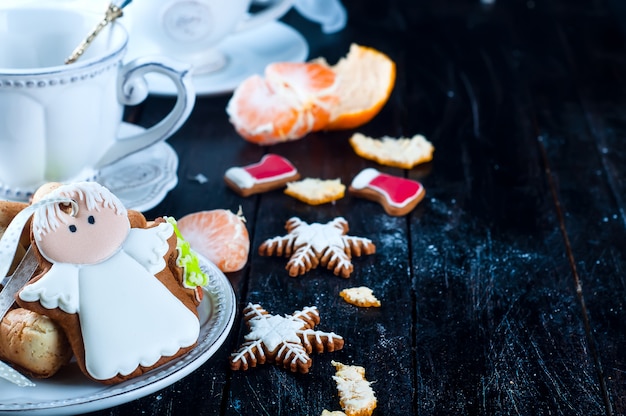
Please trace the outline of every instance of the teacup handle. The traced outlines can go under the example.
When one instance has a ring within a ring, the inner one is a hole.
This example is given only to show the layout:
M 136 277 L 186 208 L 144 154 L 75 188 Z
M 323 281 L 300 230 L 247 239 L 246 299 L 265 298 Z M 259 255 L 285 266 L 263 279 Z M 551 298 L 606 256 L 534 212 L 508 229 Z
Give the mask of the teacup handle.
M 146 57 L 141 57 L 126 64 L 121 68 L 118 80 L 118 100 L 123 105 L 137 105 L 147 98 L 149 91 L 144 75 L 151 72 L 159 73 L 168 76 L 173 82 L 177 91 L 177 99 L 173 108 L 160 122 L 140 133 L 128 137 L 118 138 L 116 144 L 110 148 L 98 162 L 97 167 L 100 168 L 115 162 L 129 155 L 166 139 L 176 132 L 188 118 L 193 108 L 195 100 L 195 92 L 192 82 L 191 66 L 160 57 L 158 59 Z
M 248 17 L 238 23 L 238 24 L 235 28 L 235 33 L 247 30 L 277 19 L 281 17 L 292 7 L 294 0 L 277 0 L 273 5 L 257 13 L 249 15 Z

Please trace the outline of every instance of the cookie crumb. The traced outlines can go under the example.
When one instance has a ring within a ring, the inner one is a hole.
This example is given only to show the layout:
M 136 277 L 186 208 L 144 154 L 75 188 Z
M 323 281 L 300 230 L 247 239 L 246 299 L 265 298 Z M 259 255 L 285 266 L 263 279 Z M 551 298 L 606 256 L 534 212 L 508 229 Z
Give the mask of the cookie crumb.
M 345 194 L 346 186 L 341 183 L 340 179 L 334 179 L 326 180 L 315 178 L 306 178 L 302 180 L 293 182 L 288 182 L 284 193 L 310 205 L 318 205 L 334 201 L 343 198 Z
M 380 307 L 381 303 L 373 294 L 372 289 L 364 286 L 357 287 L 347 288 L 341 291 L 339 294 L 345 301 L 356 306 L 363 307 Z
M 331 364 L 336 368 L 336 372 L 333 378 L 335 380 L 340 400 L 340 405 L 347 416 L 370 416 L 377 405 L 377 400 L 371 387 L 371 383 L 365 379 L 365 370 L 362 366 L 345 365 L 339 362 L 331 361 Z
M 410 169 L 419 164 L 433 160 L 434 146 L 422 135 L 417 134 L 410 138 L 396 138 L 385 136 L 379 139 L 366 136 L 360 133 L 355 133 L 350 139 L 350 143 L 356 153 L 360 156 L 366 159 L 375 161 L 382 165 L 396 167 L 406 169 Z

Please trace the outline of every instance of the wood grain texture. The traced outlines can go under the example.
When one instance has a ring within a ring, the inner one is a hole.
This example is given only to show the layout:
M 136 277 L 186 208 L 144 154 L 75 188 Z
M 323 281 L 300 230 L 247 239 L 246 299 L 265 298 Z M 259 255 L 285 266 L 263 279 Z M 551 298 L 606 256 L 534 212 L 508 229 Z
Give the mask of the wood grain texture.
M 298 141 L 263 148 L 243 141 L 228 122 L 225 109 L 229 96 L 199 97 L 190 120 L 169 141 L 180 157 L 179 183 L 158 206 L 145 215 L 182 215 L 207 208 L 243 209 L 251 239 L 251 255 L 246 269 L 228 276 L 236 292 L 238 313 L 232 333 L 217 354 L 191 375 L 158 393 L 93 415 L 320 415 L 323 409 L 340 410 L 330 360 L 363 366 L 379 400 L 374 415 L 618 415 L 626 413 L 625 277 L 626 263 L 626 147 L 623 142 L 626 134 L 626 6 L 615 0 L 496 1 L 491 7 L 472 0 L 394 0 L 389 2 L 344 0 L 350 21 L 343 31 L 328 35 L 293 11 L 282 19 L 302 32 L 310 43 L 310 58 L 324 56 L 332 63 L 345 54 L 352 42 L 378 48 L 397 63 L 397 83 L 388 103 L 377 117 L 358 131 L 372 137 L 424 135 L 436 146 L 433 162 L 408 170 L 388 168 L 356 156 L 348 143 L 351 131 L 314 133 Z M 227 168 L 256 162 L 269 150 L 290 159 L 304 177 L 340 178 L 346 186 L 361 169 L 370 167 L 423 182 L 427 197 L 406 217 L 390 217 L 374 202 L 348 196 L 334 203 L 311 207 L 277 191 L 241 198 L 224 185 L 222 177 Z M 312 355 L 313 365 L 309 374 L 293 374 L 269 363 L 244 372 L 230 372 L 227 356 L 239 346 L 246 331 L 240 314 L 248 302 L 259 303 L 272 314 L 289 314 L 305 306 L 317 306 L 322 320 L 316 329 L 342 334 L 346 342 L 342 351 Z M 321 267 L 293 279 L 284 268 L 287 258 L 259 256 L 256 251 L 264 239 L 284 234 L 284 223 L 293 215 L 310 222 L 326 222 L 343 215 L 351 226 L 348 234 L 370 238 L 378 246 L 375 255 L 353 258 L 354 273 L 346 280 Z M 337 294 L 345 287 L 368 285 L 382 302 L 382 308 L 362 309 L 346 303 Z M 144 127 L 154 123 L 172 106 L 172 99 L 153 97 L 131 114 Z M 198 172 L 210 179 L 205 185 L 192 179 Z

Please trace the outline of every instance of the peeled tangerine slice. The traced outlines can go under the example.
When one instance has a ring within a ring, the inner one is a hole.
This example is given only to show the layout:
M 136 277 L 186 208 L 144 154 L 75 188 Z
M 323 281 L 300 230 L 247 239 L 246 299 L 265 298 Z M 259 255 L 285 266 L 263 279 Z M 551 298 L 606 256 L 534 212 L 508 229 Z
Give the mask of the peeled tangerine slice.
M 304 111 L 309 113 L 311 131 L 317 131 L 325 127 L 329 121 L 332 107 L 338 103 L 339 98 L 335 93 L 337 86 L 337 78 L 335 72 L 323 64 L 314 62 L 303 63 L 285 62 L 279 62 L 268 65 L 265 70 L 265 76 L 269 83 L 277 90 L 281 88 L 287 89 L 297 96 L 299 101 L 302 105 Z
M 241 213 L 236 214 L 226 209 L 214 209 L 191 213 L 184 216 L 177 221 L 178 228 L 193 250 L 209 259 L 223 272 L 234 272 L 242 269 L 247 263 L 250 245 L 249 234 L 245 225 L 244 219 Z
M 295 96 L 278 93 L 261 76 L 255 75 L 245 79 L 235 91 L 226 109 L 231 121 L 238 133 L 248 141 L 259 144 L 270 144 L 295 139 L 301 137 L 307 133 L 309 129 L 303 114 L 300 110 L 300 105 Z
M 269 65 L 265 71 L 265 78 L 255 74 L 243 81 L 235 90 L 226 108 L 231 122 L 239 134 L 248 141 L 262 145 L 269 145 L 285 141 L 299 139 L 305 136 L 309 132 L 319 130 L 327 124 L 330 117 L 330 107 L 337 103 L 338 98 L 334 93 L 336 86 L 336 76 L 333 70 L 319 63 L 298 63 L 282 62 Z
M 425 190 L 419 182 L 387 174 L 382 173 L 375 169 L 371 168 L 366 168 L 359 173 L 353 180 L 349 188 L 349 192 L 353 195 L 372 200 L 381 204 L 387 214 L 394 216 L 401 216 L 410 212 L 425 197 Z
M 275 154 L 266 154 L 259 162 L 241 167 L 231 167 L 225 172 L 224 179 L 227 185 L 237 193 L 243 197 L 276 189 L 283 187 L 289 182 L 299 179 L 300 175 L 297 170 L 287 159 Z

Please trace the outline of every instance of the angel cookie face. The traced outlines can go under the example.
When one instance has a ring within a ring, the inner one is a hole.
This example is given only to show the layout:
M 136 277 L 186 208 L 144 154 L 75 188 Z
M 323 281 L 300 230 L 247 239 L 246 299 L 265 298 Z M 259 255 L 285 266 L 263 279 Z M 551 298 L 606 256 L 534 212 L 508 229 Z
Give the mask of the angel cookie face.
M 48 260 L 55 263 L 84 264 L 96 264 L 110 257 L 117 252 L 128 235 L 130 227 L 126 209 L 117 198 L 113 197 L 107 189 L 94 184 L 86 183 L 79 187 L 71 188 L 58 194 L 74 200 L 76 205 L 72 207 L 61 204 L 45 205 L 35 212 L 33 228 L 36 243 L 42 255 Z

